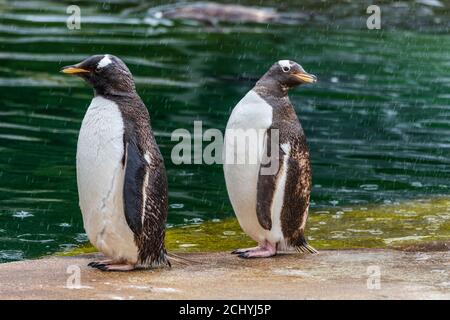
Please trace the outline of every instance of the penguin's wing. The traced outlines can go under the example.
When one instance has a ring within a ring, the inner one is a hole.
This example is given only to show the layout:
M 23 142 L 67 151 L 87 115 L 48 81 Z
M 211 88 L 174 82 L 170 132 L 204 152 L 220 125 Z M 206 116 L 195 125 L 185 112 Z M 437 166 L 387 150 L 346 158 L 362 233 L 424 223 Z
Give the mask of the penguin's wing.
M 284 151 L 280 148 L 277 150 L 272 150 L 271 137 L 273 128 L 269 128 L 266 133 L 266 140 L 262 159 L 259 171 L 257 186 L 257 199 L 256 210 L 258 221 L 263 228 L 269 231 L 272 227 L 271 214 L 272 203 L 277 185 L 278 176 L 281 171 L 281 167 L 283 164 Z
M 168 199 L 167 198 L 167 179 L 163 160 L 158 149 L 147 150 L 144 155 L 132 140 L 126 142 L 125 165 L 125 173 L 123 195 L 125 217 L 128 225 L 135 235 L 140 236 L 144 229 L 146 234 L 149 238 L 160 239 L 164 232 L 164 227 L 167 216 Z
M 125 147 L 125 173 L 123 195 L 125 217 L 128 225 L 134 234 L 140 234 L 142 230 L 142 217 L 144 213 L 144 197 L 146 190 L 144 187 L 145 180 L 147 175 L 148 165 L 138 148 L 133 142 L 126 142 Z

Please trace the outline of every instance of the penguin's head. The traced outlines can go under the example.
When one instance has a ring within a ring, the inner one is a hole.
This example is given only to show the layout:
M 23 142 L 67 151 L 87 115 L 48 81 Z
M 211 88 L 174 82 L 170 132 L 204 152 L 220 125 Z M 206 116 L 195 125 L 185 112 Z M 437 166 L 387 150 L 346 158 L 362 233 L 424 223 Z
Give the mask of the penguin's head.
M 118 95 L 133 92 L 135 91 L 135 84 L 131 73 L 123 61 L 117 57 L 109 54 L 103 55 L 94 55 L 77 64 L 68 66 L 62 68 L 61 72 L 68 74 L 79 76 L 92 86 L 97 94 L 112 94 Z
M 280 60 L 274 64 L 262 78 L 263 82 L 271 82 L 281 86 L 281 87 L 285 89 L 289 89 L 298 85 L 315 83 L 317 80 L 316 76 L 308 73 L 304 70 L 302 66 L 294 61 L 288 60 Z

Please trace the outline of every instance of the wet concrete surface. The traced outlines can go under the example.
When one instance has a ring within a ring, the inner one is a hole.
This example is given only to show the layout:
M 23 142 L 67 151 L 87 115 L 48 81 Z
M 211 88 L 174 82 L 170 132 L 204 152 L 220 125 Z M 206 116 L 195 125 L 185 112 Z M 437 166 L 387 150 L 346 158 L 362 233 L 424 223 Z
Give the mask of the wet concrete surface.
M 2 264 L 0 266 L 0 299 L 219 299 L 418 299 L 450 299 L 450 251 L 408 252 L 395 250 L 371 249 L 369 250 L 336 250 L 322 251 L 317 255 L 285 254 L 269 259 L 244 260 L 225 252 L 213 253 L 182 254 L 181 256 L 197 261 L 187 264 L 174 261 L 172 269 L 143 270 L 128 272 L 103 272 L 86 266 L 89 262 L 100 257 L 99 253 L 72 257 L 53 257 Z

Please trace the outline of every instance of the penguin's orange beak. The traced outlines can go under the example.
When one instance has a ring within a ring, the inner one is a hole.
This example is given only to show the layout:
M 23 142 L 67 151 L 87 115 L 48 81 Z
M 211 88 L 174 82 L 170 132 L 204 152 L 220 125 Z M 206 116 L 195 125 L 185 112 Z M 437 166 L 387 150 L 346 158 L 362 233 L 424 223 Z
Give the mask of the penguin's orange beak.
M 67 67 L 63 67 L 61 70 L 62 73 L 71 74 L 87 73 L 91 72 L 89 70 L 85 69 L 75 66 L 65 66 Z
M 317 77 L 314 75 L 304 72 L 297 72 L 292 74 L 294 77 L 304 83 L 313 83 L 317 82 Z

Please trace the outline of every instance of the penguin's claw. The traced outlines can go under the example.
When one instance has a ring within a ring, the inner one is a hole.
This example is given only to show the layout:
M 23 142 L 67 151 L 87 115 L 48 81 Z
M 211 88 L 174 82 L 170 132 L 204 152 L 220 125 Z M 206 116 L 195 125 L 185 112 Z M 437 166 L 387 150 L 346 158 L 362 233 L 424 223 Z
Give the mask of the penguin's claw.
M 107 271 L 107 266 L 104 264 L 98 264 L 94 267 L 102 271 Z
M 134 265 L 126 264 L 105 264 L 99 263 L 95 265 L 95 269 L 96 268 L 102 271 L 123 271 L 121 272 L 127 271 L 131 271 L 135 269 L 136 268 Z
M 236 249 L 231 252 L 231 254 L 237 254 L 237 255 L 245 253 L 250 251 L 257 250 L 261 249 L 261 247 L 257 246 L 259 247 L 246 248 L 240 249 Z
M 105 264 L 111 264 L 114 262 L 111 260 L 103 260 L 99 261 L 93 261 L 89 263 L 88 262 L 88 266 L 93 268 L 97 268 L 98 265 Z

